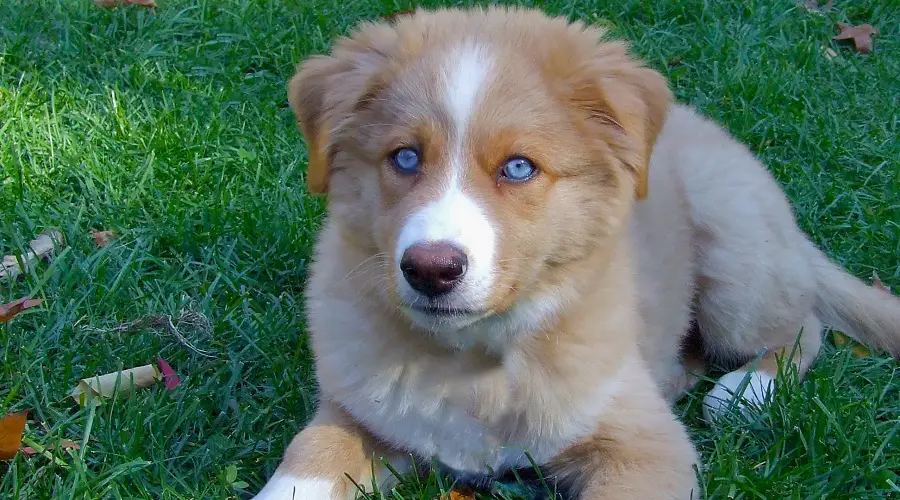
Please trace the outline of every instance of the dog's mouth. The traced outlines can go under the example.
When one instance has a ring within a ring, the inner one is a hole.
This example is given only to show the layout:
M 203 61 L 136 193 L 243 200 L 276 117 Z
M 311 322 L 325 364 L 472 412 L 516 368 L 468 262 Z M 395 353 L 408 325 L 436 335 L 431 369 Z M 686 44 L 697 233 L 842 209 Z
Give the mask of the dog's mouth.
M 483 312 L 467 308 L 462 308 L 434 305 L 410 305 L 409 308 L 414 311 L 431 316 L 438 317 L 470 316 L 483 314 Z

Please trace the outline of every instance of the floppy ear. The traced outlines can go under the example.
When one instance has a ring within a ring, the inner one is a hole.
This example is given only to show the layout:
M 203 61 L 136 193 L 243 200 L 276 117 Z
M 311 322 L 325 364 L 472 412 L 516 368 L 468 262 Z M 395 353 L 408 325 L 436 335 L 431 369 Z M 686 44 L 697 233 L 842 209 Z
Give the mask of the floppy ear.
M 342 124 L 354 111 L 360 102 L 370 97 L 389 61 L 389 55 L 396 43 L 396 32 L 389 25 L 370 23 L 362 26 L 349 37 L 339 40 L 329 56 L 314 56 L 303 63 L 288 85 L 288 101 L 307 143 L 308 153 L 307 186 L 310 193 L 323 194 L 327 193 L 334 153 L 334 135 Z
M 627 147 L 622 148 L 612 145 L 626 165 L 634 171 L 636 184 L 636 196 L 638 200 L 646 198 L 648 193 L 649 165 L 656 139 L 664 124 L 673 100 L 672 94 L 664 78 L 656 71 L 642 66 L 640 62 L 630 58 L 624 45 L 617 42 L 608 42 L 596 46 L 590 61 L 582 72 L 581 84 L 577 86 L 575 98 L 578 105 L 587 111 L 593 120 L 617 129 L 628 138 Z
M 657 71 L 644 67 L 637 67 L 622 75 L 616 80 L 615 84 L 627 86 L 635 100 L 627 99 L 620 100 L 612 99 L 610 105 L 619 122 L 626 132 L 636 138 L 642 147 L 641 155 L 634 167 L 636 171 L 636 196 L 638 200 L 645 199 L 648 193 L 650 161 L 657 138 L 665 123 L 672 101 L 672 94 L 664 78 Z
M 324 107 L 328 81 L 332 75 L 340 73 L 341 65 L 339 61 L 330 57 L 316 57 L 307 61 L 291 80 L 288 86 L 288 100 L 299 127 L 306 140 L 308 153 L 308 163 L 306 181 L 308 190 L 315 194 L 323 194 L 327 191 L 330 163 L 328 150 L 329 136 L 329 126 Z

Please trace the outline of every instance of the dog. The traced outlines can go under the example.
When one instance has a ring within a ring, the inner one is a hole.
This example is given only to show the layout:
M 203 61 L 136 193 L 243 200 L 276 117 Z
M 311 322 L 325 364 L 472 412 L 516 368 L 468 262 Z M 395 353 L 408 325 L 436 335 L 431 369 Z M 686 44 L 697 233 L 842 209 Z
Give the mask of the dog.
M 305 301 L 321 395 L 317 414 L 289 445 L 282 462 L 256 499 L 353 499 L 357 484 L 391 487 L 392 470 L 408 472 L 419 462 L 432 463 L 466 481 L 538 464 L 578 499 L 698 499 L 698 456 L 686 430 L 671 411 L 671 404 L 692 387 L 714 362 L 736 362 L 739 368 L 721 377 L 703 402 L 708 420 L 768 399 L 782 362 L 804 374 L 819 352 L 826 324 L 894 355 L 900 354 L 900 299 L 853 278 L 816 248 L 797 226 L 788 201 L 773 178 L 751 152 L 714 123 L 675 103 L 664 77 L 629 55 L 625 43 L 606 40 L 603 30 L 533 10 L 495 7 L 486 9 L 417 11 L 386 21 L 364 23 L 325 55 L 308 58 L 288 85 L 289 102 L 308 145 L 308 190 L 328 196 L 326 220 L 317 243 Z M 693 355 L 682 346 L 695 330 L 703 350 Z

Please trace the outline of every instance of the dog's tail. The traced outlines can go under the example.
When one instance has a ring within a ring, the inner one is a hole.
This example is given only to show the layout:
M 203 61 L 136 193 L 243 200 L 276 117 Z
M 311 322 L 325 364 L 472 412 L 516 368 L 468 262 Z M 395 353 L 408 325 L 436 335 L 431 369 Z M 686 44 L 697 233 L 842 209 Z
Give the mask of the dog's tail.
M 889 292 L 866 284 L 848 273 L 815 247 L 813 259 L 818 285 L 816 307 L 816 314 L 826 324 L 852 337 L 865 345 L 885 350 L 895 358 L 900 358 L 900 299 Z

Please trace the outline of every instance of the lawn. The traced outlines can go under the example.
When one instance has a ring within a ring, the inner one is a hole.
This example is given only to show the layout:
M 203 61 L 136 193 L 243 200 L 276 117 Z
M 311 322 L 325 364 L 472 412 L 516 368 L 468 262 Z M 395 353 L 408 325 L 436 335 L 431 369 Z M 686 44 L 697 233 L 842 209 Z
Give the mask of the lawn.
M 273 472 L 287 443 L 315 409 L 315 388 L 303 314 L 303 286 L 310 252 L 324 204 L 304 192 L 305 151 L 286 104 L 285 83 L 299 60 L 321 50 L 358 20 L 410 8 L 408 0 L 160 0 L 155 14 L 138 7 L 102 11 L 87 0 L 4 0 L 0 10 L 0 254 L 19 252 L 41 231 L 55 227 L 65 234 L 67 246 L 14 282 L 0 282 L 2 303 L 29 294 L 46 302 L 0 326 L 0 412 L 32 409 L 27 438 L 44 446 L 67 438 L 83 445 L 79 451 L 57 452 L 58 462 L 39 455 L 0 462 L 0 498 L 246 498 Z M 900 44 L 900 4 L 895 0 L 841 1 L 826 15 L 808 11 L 793 0 L 708 1 L 548 0 L 547 10 L 611 27 L 654 67 L 667 74 L 678 97 L 720 121 L 758 153 L 786 188 L 803 228 L 835 258 L 864 279 L 876 271 L 888 286 L 900 287 Z M 900 369 L 886 356 L 857 357 L 829 344 L 805 384 L 789 384 L 754 423 L 712 429 L 701 421 L 695 395 L 679 406 L 705 459 L 701 480 L 710 498 L 900 498 Z M 179 372 L 184 382 L 170 393 L 160 383 L 124 398 L 82 408 L 66 395 L 81 378 L 154 362 L 162 356 Z M 838 21 L 879 27 L 874 54 L 863 56 L 830 40 Z M 398 499 L 435 498 L 445 480 L 432 476 L 423 481 L 409 480 L 393 496 Z M 116 328 L 148 316 L 170 317 L 179 334 L 147 324 Z M 120 237 L 101 249 L 90 239 L 93 230 L 114 230 Z M 185 313 L 207 317 L 210 329 L 183 321 Z

